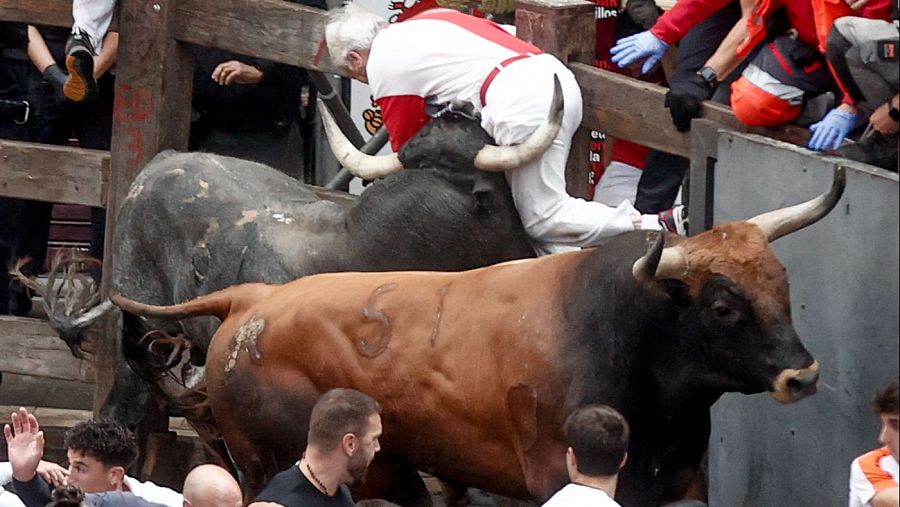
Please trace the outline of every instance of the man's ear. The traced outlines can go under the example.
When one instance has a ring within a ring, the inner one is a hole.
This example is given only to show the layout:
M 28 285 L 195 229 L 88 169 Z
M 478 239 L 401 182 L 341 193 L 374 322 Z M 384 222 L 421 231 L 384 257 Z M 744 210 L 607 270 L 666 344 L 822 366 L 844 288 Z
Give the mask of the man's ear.
M 113 488 L 117 487 L 122 484 L 125 476 L 125 471 L 124 467 L 120 466 L 112 466 L 106 471 L 107 478 L 110 484 Z
M 573 447 L 567 447 L 566 458 L 567 464 L 571 470 L 577 471 L 577 458 L 574 451 Z
M 621 462 L 619 466 L 619 470 L 621 471 L 623 469 L 627 462 L 629 457 L 627 451 L 626 451 Z
M 356 451 L 358 447 L 358 443 L 356 435 L 352 433 L 346 433 L 342 438 L 341 445 L 343 450 L 347 456 L 353 456 Z
M 358 70 L 359 67 L 362 63 L 362 56 L 357 50 L 352 50 L 347 53 L 347 60 L 348 64 L 354 72 Z

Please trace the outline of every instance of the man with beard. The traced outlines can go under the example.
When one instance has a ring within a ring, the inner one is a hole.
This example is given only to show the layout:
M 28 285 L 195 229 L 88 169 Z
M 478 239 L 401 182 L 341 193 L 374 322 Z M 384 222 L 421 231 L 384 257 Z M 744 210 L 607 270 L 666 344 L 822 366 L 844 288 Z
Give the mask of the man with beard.
M 338 388 L 326 392 L 315 404 L 310 417 L 307 447 L 300 460 L 290 468 L 277 474 L 256 498 L 250 507 L 278 506 L 289 507 L 352 507 L 354 503 L 347 486 L 363 480 L 367 468 L 380 448 L 379 439 L 382 433 L 381 410 L 379 403 L 367 395 L 351 389 Z

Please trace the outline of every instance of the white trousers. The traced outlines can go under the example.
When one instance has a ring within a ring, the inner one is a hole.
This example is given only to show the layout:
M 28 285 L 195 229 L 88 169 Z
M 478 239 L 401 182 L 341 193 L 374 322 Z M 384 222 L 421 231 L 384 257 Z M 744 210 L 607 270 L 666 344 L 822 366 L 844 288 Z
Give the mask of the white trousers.
M 501 146 L 521 143 L 546 119 L 553 92 L 553 73 L 560 77 L 565 104 L 562 126 L 552 145 L 541 157 L 529 164 L 507 172 L 514 201 L 524 226 L 538 255 L 545 255 L 599 244 L 606 238 L 635 229 L 631 216 L 639 214 L 630 202 L 623 202 L 616 207 L 572 197 L 566 192 L 565 169 L 573 135 L 582 120 L 582 102 L 580 90 L 572 72 L 552 55 L 542 54 L 516 61 L 501 70 L 488 88 L 482 115 L 482 126 Z M 659 228 L 656 215 L 641 218 L 643 228 Z
M 103 40 L 106 35 L 112 19 L 115 0 L 73 0 L 72 13 L 74 20 L 72 33 L 88 34 L 96 55 L 100 52 Z
M 592 200 L 610 206 L 617 206 L 625 200 L 633 204 L 636 198 L 637 188 L 642 172 L 642 170 L 630 165 L 617 161 L 612 161 L 605 169 L 596 187 Z

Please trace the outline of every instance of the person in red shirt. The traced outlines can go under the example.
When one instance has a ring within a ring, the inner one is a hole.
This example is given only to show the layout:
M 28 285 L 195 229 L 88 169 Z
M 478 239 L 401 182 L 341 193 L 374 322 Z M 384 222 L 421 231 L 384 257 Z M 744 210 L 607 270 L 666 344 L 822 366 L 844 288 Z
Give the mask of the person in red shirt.
M 855 13 L 852 8 L 842 2 L 832 2 L 825 0 L 741 0 L 743 16 L 693 80 L 697 85 L 691 92 L 681 95 L 670 95 L 667 100 L 674 116 L 679 116 L 683 123 L 698 115 L 700 102 L 710 97 L 720 79 L 731 74 L 747 56 L 770 36 L 766 27 L 780 9 L 794 34 L 793 40 L 818 50 L 819 66 L 828 35 L 835 19 Z M 811 91 L 802 81 L 819 69 L 814 65 L 809 69 L 809 59 L 801 58 L 791 64 L 783 65 L 786 74 L 803 76 L 800 82 L 785 83 L 757 73 L 736 86 L 740 92 L 732 96 L 732 105 L 740 118 L 745 111 L 744 120 L 752 124 L 766 123 L 772 125 L 799 114 L 796 104 L 773 92 L 785 84 L 801 90 L 804 97 L 819 93 L 824 86 L 817 77 L 815 86 Z M 723 0 L 682 0 L 667 15 L 662 16 L 653 29 L 619 41 L 613 49 L 615 64 L 626 66 L 645 58 L 643 70 L 649 70 L 661 56 L 665 49 L 698 19 L 709 15 Z M 838 76 L 831 72 L 843 96 L 841 104 L 828 112 L 822 120 L 809 126 L 813 133 L 808 146 L 817 150 L 836 148 L 857 124 L 857 115 L 852 99 Z M 858 7 L 865 17 L 889 18 L 889 0 L 874 0 Z M 764 82 L 773 85 L 766 88 L 756 86 Z M 778 107 L 787 107 L 788 111 L 779 111 Z M 778 61 L 777 51 L 770 51 Z M 751 114 L 761 110 L 765 112 L 761 115 Z

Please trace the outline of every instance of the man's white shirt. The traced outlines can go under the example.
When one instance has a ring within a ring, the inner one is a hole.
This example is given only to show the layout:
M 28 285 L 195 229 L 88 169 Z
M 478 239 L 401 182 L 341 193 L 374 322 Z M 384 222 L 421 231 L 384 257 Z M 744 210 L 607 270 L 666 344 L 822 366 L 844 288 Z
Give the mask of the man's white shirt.
M 573 483 L 567 485 L 551 497 L 542 507 L 622 507 L 617 503 L 603 490 Z

